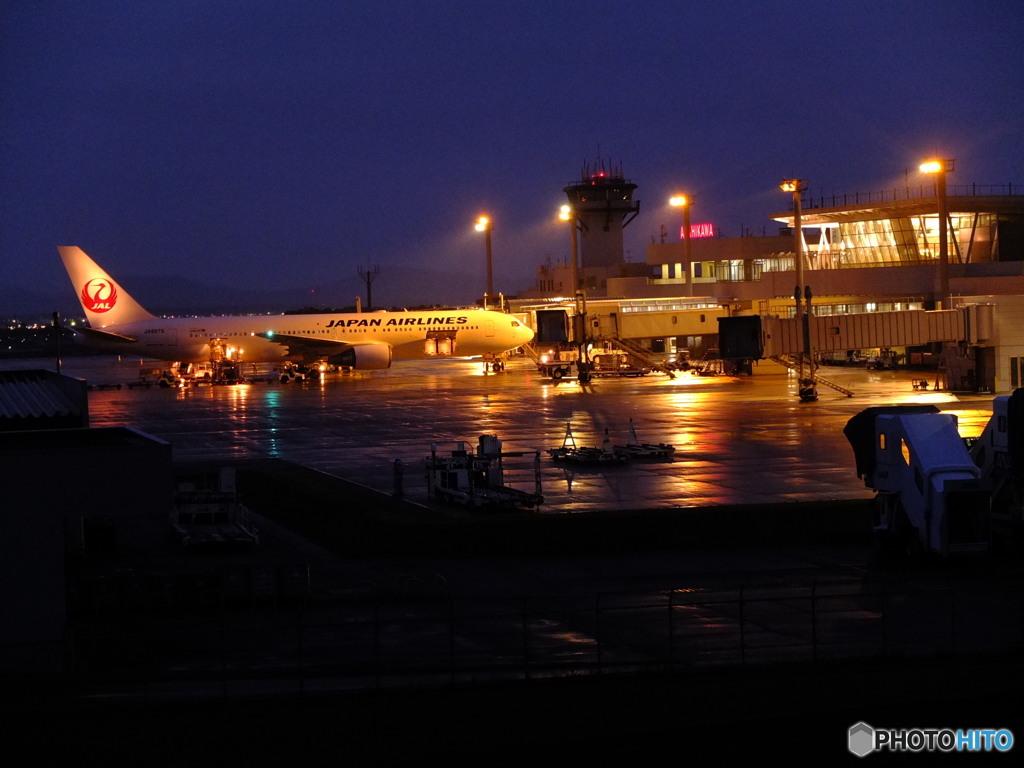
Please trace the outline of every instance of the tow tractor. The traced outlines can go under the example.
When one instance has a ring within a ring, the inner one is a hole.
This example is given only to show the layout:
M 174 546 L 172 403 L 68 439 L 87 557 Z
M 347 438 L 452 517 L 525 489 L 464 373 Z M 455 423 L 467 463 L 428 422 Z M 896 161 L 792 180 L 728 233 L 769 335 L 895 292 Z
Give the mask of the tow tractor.
M 540 354 L 536 364 L 541 376 L 559 380 L 571 374 L 579 362 L 579 356 L 576 350 L 561 348 L 552 348 Z
M 993 400 L 993 415 L 979 438 L 970 440 L 960 436 L 956 415 L 939 412 L 935 405 L 870 407 L 849 420 L 843 431 L 854 450 L 857 474 L 875 492 L 873 529 L 883 552 L 948 556 L 987 552 L 1019 547 L 1024 539 L 1024 388 Z
M 280 368 L 279 373 L 279 379 L 281 383 L 308 382 L 319 383 L 327 369 L 326 363 L 319 362 L 310 365 L 293 363 L 287 363 Z
M 238 361 L 225 360 L 206 363 L 174 363 L 169 368 L 140 370 L 138 381 L 128 385 L 133 388 L 140 386 L 147 388 L 154 385 L 164 388 L 182 388 L 199 386 L 203 384 L 230 385 L 247 383 L 249 379 L 242 370 L 242 366 Z

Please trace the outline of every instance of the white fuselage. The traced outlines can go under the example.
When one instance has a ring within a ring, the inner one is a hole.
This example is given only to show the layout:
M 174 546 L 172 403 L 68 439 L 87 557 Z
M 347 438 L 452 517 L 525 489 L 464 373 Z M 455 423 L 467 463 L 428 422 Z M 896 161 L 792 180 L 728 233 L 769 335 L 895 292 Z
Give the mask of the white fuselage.
M 330 356 L 341 345 L 389 345 L 395 359 L 475 356 L 499 353 L 517 348 L 533 339 L 533 332 L 510 315 L 490 310 L 468 309 L 442 309 L 425 311 L 345 313 L 181 318 L 156 318 L 103 327 L 104 331 L 134 338 L 138 341 L 110 342 L 107 347 L 122 353 L 170 361 L 199 362 L 210 360 L 212 345 L 219 344 L 234 358 L 247 362 L 272 362 Z M 302 352 L 296 353 L 282 337 L 301 339 Z
M 150 313 L 78 246 L 57 247 L 89 324 L 79 334 L 86 342 L 113 352 L 184 363 L 231 360 L 256 363 L 286 360 L 309 363 L 323 360 L 349 368 L 378 369 L 389 367 L 393 359 L 495 355 L 518 348 L 532 340 L 533 332 L 519 320 L 503 312 L 472 308 L 447 308 L 413 311 L 159 318 Z

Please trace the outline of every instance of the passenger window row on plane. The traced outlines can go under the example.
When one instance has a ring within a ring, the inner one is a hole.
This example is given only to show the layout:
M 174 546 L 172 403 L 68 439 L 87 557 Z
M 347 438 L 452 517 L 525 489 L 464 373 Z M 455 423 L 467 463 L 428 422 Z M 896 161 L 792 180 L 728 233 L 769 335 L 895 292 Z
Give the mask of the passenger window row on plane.
M 305 335 L 331 335 L 335 330 L 319 329 L 310 331 L 296 330 L 276 331 L 280 334 Z M 215 335 L 219 337 L 250 337 L 255 335 L 251 332 L 225 332 Z M 456 327 L 439 327 L 434 330 L 447 330 L 454 331 L 477 330 L 480 326 L 468 326 Z M 338 329 L 347 334 L 362 333 L 367 333 L 372 329 L 364 328 Z M 409 330 L 409 328 L 377 328 L 376 331 L 387 333 Z M 190 332 L 190 338 L 209 338 L 211 334 L 204 332 Z M 522 324 L 513 322 L 513 327 L 518 327 Z

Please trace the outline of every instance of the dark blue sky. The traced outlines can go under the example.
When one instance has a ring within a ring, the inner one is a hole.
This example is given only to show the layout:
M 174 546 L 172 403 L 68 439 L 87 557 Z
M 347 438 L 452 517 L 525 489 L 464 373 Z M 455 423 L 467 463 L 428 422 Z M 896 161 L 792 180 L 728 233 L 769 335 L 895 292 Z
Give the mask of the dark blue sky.
M 9 286 L 70 288 L 55 251 L 58 244 L 79 244 L 115 275 L 187 275 L 214 285 L 313 289 L 344 279 L 352 283 L 326 303 L 342 303 L 363 292 L 358 267 L 379 266 L 374 303 L 470 302 L 485 288 L 484 244 L 471 225 L 482 210 L 492 214 L 496 289 L 512 293 L 532 283 L 537 263 L 567 258 L 569 234 L 555 219 L 564 186 L 578 178 L 584 164 L 605 160 L 637 184 L 641 215 L 626 229 L 627 259 L 639 261 L 663 224 L 677 235 L 679 220 L 666 199 L 679 188 L 694 194 L 693 221 L 711 221 L 726 235 L 776 229 L 769 216 L 789 203 L 776 186 L 785 175 L 807 178 L 812 194 L 876 190 L 901 182 L 925 155 L 937 153 L 957 159 L 951 183 L 1024 183 L 1023 12 L 1017 0 L 846 2 L 616 2 L 589 0 L 312 2 L 308 0 L 58 2 L 13 0 L 0 11 L 0 139 L 4 157 L 0 250 Z

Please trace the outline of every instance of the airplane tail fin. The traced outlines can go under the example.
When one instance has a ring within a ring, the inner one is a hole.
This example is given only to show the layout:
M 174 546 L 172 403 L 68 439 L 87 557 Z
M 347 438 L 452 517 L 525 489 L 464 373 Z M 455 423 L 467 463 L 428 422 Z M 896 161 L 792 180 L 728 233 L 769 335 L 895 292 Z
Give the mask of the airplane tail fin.
M 58 250 L 89 323 L 93 328 L 101 328 L 155 317 L 140 305 L 78 246 L 58 246 Z

